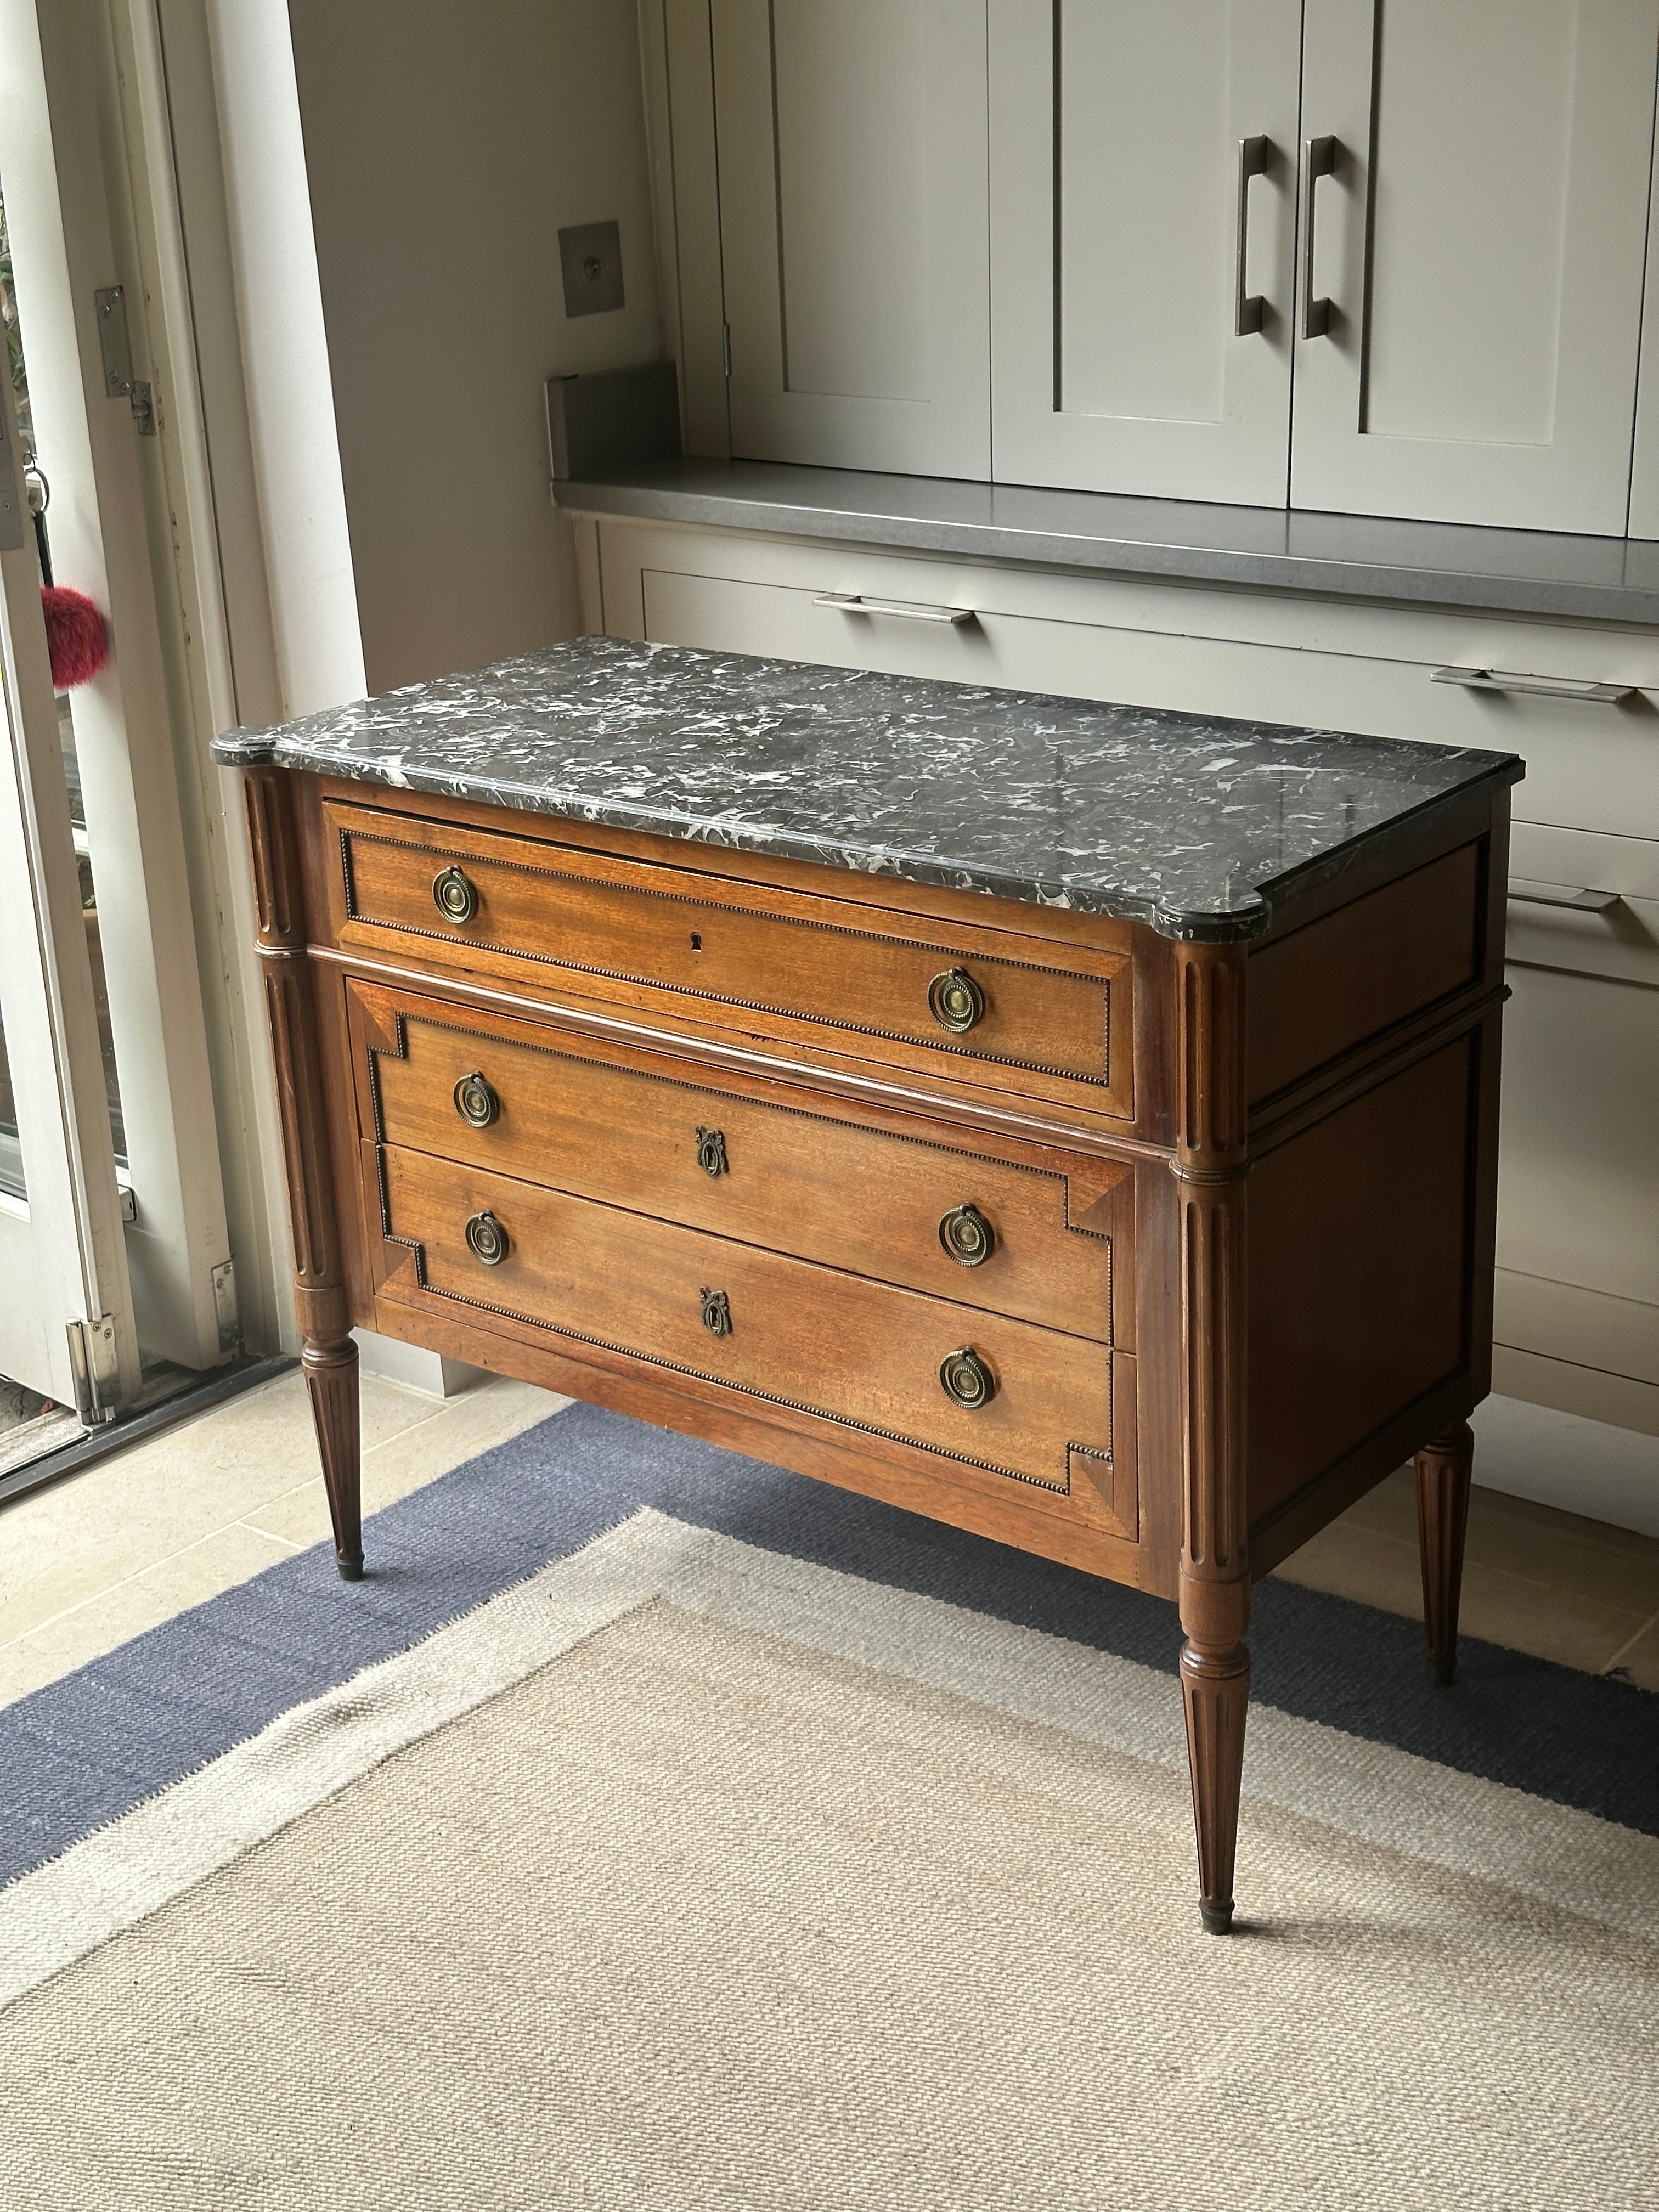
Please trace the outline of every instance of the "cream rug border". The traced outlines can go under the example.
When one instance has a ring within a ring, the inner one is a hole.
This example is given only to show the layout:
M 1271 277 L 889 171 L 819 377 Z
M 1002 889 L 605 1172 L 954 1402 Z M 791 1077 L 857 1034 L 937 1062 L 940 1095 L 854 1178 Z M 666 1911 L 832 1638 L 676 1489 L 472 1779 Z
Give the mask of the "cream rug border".
M 283 1828 L 413 1741 L 484 1703 L 638 1607 L 655 1600 L 908 1679 L 1164 1767 L 1185 1769 L 1186 1755 L 1176 1686 L 1166 1674 L 1036 1631 L 770 1551 L 643 1509 L 622 1525 L 399 1655 L 280 1717 L 262 1732 L 0 1892 L 0 2008 L 8 2005 Z M 1249 1716 L 1245 1794 L 1370 1842 L 1645 1936 L 1659 1918 L 1659 1839 L 1260 1705 Z

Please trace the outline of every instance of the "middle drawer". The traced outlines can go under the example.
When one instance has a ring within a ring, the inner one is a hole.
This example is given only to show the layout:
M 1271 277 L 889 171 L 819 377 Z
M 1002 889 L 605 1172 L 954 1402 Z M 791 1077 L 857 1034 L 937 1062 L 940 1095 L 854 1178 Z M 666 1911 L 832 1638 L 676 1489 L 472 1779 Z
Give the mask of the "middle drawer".
M 995 1154 L 949 1142 L 954 1132 L 903 1133 L 823 1114 L 757 1083 L 726 1089 L 692 1080 L 684 1062 L 354 979 L 347 988 L 361 1135 L 374 1141 L 467 1164 L 1101 1342 L 1133 1342 L 1133 1174 L 1128 1164 L 999 1143 Z

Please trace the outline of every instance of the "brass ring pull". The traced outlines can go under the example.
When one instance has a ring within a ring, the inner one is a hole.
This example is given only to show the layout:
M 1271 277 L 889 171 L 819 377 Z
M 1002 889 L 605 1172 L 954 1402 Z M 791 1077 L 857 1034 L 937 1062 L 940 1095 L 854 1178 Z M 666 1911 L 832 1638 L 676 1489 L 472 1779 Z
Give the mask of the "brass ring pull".
M 486 1210 L 471 1217 L 465 1224 L 465 1233 L 469 1248 L 483 1265 L 498 1266 L 507 1255 L 510 1247 L 507 1233 L 491 1212 Z
M 501 1111 L 501 1101 L 481 1071 L 476 1070 L 460 1079 L 454 1088 L 453 1099 L 457 1111 L 468 1124 L 477 1130 L 488 1127 L 498 1118 Z
M 717 1128 L 706 1127 L 699 1125 L 696 1130 L 697 1164 L 712 1178 L 717 1178 L 729 1170 L 723 1132 Z
M 703 1287 L 700 1291 L 701 1316 L 704 1325 L 714 1338 L 723 1338 L 732 1334 L 733 1326 L 727 1292 Z
M 939 1224 L 939 1243 L 948 1256 L 965 1267 L 977 1267 L 991 1256 L 996 1246 L 995 1231 L 989 1221 L 972 1203 L 965 1203 L 945 1214 Z
M 459 866 L 452 865 L 434 879 L 433 896 L 438 911 L 448 921 L 459 925 L 471 921 L 478 912 L 479 900 L 476 887 Z
M 950 1033 L 960 1035 L 969 1032 L 983 1017 L 987 1008 L 983 990 L 964 969 L 957 967 L 935 975 L 929 984 L 927 995 L 929 1009 L 937 1023 Z
M 940 1383 L 949 1397 L 963 1409 L 975 1410 L 988 1405 L 997 1392 L 996 1377 L 987 1362 L 972 1347 L 964 1347 L 946 1356 L 939 1370 Z

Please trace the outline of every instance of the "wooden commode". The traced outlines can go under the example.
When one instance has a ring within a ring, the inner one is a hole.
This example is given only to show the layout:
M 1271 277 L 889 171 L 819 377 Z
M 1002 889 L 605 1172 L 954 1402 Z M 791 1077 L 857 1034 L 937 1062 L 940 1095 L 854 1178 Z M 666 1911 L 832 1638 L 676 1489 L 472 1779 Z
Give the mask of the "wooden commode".
M 361 1575 L 355 1325 L 696 1434 L 1177 1602 L 1205 1926 L 1228 1927 L 1249 1674 L 1249 1584 L 1406 1458 L 1417 1454 L 1431 1673 L 1450 1679 L 1474 1407 L 1488 1391 L 1507 814 L 1518 763 L 1506 757 L 592 639 L 216 746 L 243 773 L 293 1217 L 300 1320 L 342 1575 Z

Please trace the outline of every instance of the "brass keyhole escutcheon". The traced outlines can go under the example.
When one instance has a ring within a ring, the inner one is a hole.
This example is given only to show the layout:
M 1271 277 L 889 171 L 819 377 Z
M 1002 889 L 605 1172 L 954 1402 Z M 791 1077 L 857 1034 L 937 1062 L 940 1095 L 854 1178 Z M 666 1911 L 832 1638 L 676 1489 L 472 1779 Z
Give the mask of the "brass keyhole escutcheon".
M 500 1264 L 508 1255 L 510 1242 L 507 1231 L 492 1212 L 486 1210 L 471 1217 L 465 1224 L 465 1233 L 469 1248 L 483 1264 L 493 1267 Z
M 729 1171 L 724 1133 L 719 1129 L 698 1126 L 696 1129 L 697 1164 L 710 1178 L 717 1178 Z
M 986 1001 L 983 991 L 972 976 L 963 968 L 955 968 L 935 975 L 929 984 L 927 995 L 930 1010 L 938 1024 L 951 1033 L 959 1035 L 970 1031 L 985 1015 Z
M 433 885 L 434 900 L 439 912 L 448 921 L 459 925 L 471 921 L 478 912 L 479 900 L 476 887 L 459 866 L 453 865 L 435 877 Z
M 727 1292 L 703 1287 L 700 1289 L 701 1316 L 704 1325 L 714 1338 L 723 1338 L 732 1334 L 733 1326 Z
M 501 1101 L 481 1071 L 476 1070 L 463 1077 L 455 1085 L 453 1097 L 458 1114 L 472 1127 L 481 1129 L 489 1127 L 501 1114 Z
M 946 1356 L 939 1370 L 941 1385 L 949 1397 L 963 1409 L 975 1410 L 988 1405 L 997 1391 L 996 1377 L 987 1362 L 972 1347 L 964 1347 Z
M 992 1223 L 970 1202 L 963 1204 L 945 1214 L 939 1225 L 939 1241 L 947 1255 L 965 1267 L 977 1267 L 991 1256 L 996 1246 L 996 1236 Z

